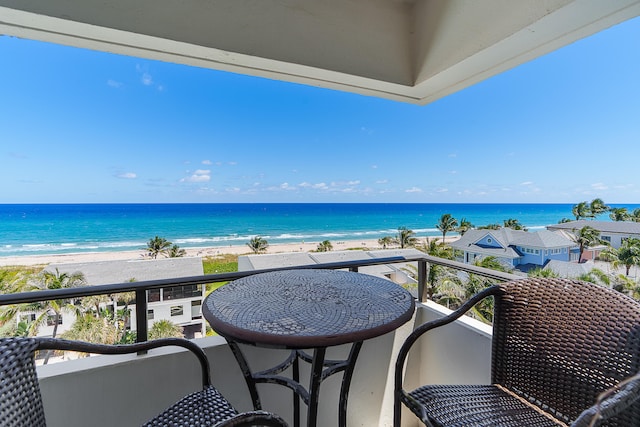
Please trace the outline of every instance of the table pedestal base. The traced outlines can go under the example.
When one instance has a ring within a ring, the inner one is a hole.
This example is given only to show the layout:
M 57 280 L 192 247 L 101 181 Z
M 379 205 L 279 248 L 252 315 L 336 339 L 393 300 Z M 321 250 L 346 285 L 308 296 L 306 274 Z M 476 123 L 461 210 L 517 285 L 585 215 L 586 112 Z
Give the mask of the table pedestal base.
M 325 360 L 326 348 L 314 348 L 312 356 L 301 350 L 292 350 L 288 358 L 277 366 L 260 372 L 252 372 L 244 355 L 236 341 L 227 340 L 230 347 L 241 369 L 249 390 L 255 411 L 262 409 L 260 400 L 257 390 L 257 383 L 269 383 L 283 385 L 293 390 L 294 427 L 300 427 L 300 399 L 307 405 L 307 427 L 316 427 L 317 420 L 318 401 L 321 383 L 330 376 L 339 372 L 343 372 L 343 376 L 340 391 L 338 413 L 338 427 L 346 427 L 346 419 L 348 394 L 356 360 L 362 345 L 362 341 L 353 343 L 348 358 L 343 360 Z M 311 363 L 311 373 L 308 390 L 300 383 L 299 361 Z M 292 368 L 292 378 L 278 375 L 290 367 Z

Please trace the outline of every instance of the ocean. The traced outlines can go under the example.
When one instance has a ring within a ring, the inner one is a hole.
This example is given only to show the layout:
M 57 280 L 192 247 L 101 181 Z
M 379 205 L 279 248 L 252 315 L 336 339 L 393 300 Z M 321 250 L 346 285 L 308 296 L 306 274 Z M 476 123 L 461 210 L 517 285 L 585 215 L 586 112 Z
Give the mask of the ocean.
M 357 241 L 395 235 L 400 226 L 410 228 L 420 237 L 442 235 L 435 226 L 442 215 L 448 213 L 458 220 L 465 218 L 475 226 L 499 223 L 511 218 L 517 219 L 532 232 L 566 218 L 574 219 L 571 213 L 572 204 L 326 204 L 256 203 L 248 204 L 0 204 L 0 256 L 35 255 L 136 250 L 145 249 L 147 241 L 157 235 L 185 248 L 202 247 L 220 247 L 246 244 L 252 236 L 260 235 L 272 244 L 285 243 L 331 241 Z M 616 207 L 626 207 L 631 211 L 640 205 L 612 205 Z M 597 219 L 609 220 L 606 214 Z

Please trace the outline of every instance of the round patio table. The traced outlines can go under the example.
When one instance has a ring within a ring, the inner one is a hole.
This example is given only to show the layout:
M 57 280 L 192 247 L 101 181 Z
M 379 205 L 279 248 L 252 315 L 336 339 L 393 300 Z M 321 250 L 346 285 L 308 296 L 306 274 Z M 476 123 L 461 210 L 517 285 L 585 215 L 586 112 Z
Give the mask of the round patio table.
M 343 372 L 338 414 L 338 426 L 345 427 L 348 392 L 356 360 L 363 341 L 392 331 L 411 319 L 415 306 L 413 296 L 400 286 L 386 279 L 349 271 L 309 269 L 295 269 L 256 274 L 230 282 L 214 291 L 206 298 L 203 308 L 204 316 L 214 330 L 226 339 L 243 372 L 256 410 L 262 409 L 256 383 L 273 383 L 286 386 L 294 390 L 294 426 L 300 426 L 300 398 L 308 406 L 307 423 L 309 427 L 316 425 L 319 390 L 322 380 L 338 372 Z M 292 350 L 288 358 L 279 365 L 265 371 L 253 372 L 237 343 Z M 326 347 L 352 343 L 348 358 L 342 360 L 325 360 Z M 308 391 L 299 381 L 299 360 L 312 364 Z M 292 378 L 278 375 L 291 366 Z M 306 353 L 304 349 L 313 349 L 313 357 Z

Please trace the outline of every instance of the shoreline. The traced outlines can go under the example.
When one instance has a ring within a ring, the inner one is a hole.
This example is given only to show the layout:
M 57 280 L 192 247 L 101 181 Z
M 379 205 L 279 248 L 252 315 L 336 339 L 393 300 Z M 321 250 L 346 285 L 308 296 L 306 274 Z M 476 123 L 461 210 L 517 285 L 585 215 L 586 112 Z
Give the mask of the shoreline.
M 137 260 L 148 259 L 143 250 L 132 250 L 130 251 L 93 252 L 58 254 L 24 255 L 0 257 L 0 267 L 29 266 L 56 264 L 79 263 L 121 260 Z M 253 254 L 246 244 L 240 245 L 186 248 L 186 257 L 212 257 L 224 255 L 249 255 Z M 270 244 L 265 254 L 269 254 L 293 252 L 311 252 L 316 250 L 319 242 L 298 242 L 292 243 Z M 356 248 L 362 248 L 366 250 L 382 250 L 377 239 L 368 239 L 366 240 L 357 240 L 331 241 L 334 251 L 350 250 Z M 445 241 L 450 242 L 460 237 L 449 235 Z M 441 239 L 441 237 L 428 237 L 424 239 Z M 419 239 L 420 244 L 425 240 Z

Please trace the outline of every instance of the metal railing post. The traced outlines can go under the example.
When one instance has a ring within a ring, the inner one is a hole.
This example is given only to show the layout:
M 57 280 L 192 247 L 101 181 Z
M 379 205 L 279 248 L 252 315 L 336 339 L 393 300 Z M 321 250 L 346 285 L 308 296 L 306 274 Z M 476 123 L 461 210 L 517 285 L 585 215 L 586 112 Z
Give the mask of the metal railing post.
M 426 260 L 418 260 L 418 302 L 424 302 L 424 293 L 427 281 L 427 276 L 428 266 Z
M 136 301 L 136 342 L 143 342 L 147 341 L 148 337 L 147 307 L 147 293 L 146 289 L 135 289 Z

